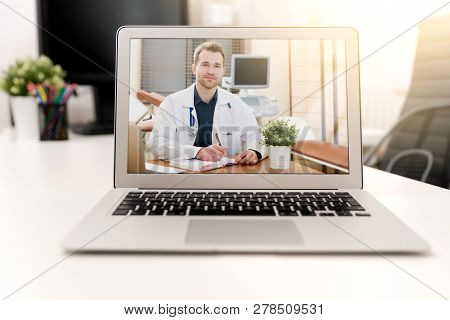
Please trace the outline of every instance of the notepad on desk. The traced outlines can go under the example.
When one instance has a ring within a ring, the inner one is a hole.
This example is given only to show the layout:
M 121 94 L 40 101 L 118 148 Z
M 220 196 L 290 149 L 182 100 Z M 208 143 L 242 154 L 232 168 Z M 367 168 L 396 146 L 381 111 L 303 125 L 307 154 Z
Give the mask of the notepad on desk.
M 187 170 L 199 172 L 207 171 L 220 168 L 231 165 L 235 165 L 235 159 L 223 157 L 220 161 L 206 161 L 195 159 L 176 159 L 171 161 L 170 164 L 172 166 Z

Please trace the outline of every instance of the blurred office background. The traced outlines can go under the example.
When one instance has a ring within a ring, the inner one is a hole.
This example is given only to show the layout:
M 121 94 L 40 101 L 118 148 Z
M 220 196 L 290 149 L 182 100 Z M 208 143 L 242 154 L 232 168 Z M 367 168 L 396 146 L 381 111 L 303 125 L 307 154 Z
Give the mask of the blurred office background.
M 360 37 L 361 77 L 361 95 L 363 138 L 366 156 L 370 147 L 376 145 L 402 117 L 402 112 L 406 104 L 414 105 L 429 102 L 419 99 L 411 100 L 410 88 L 418 69 L 414 67 L 416 61 L 420 27 L 432 19 L 442 22 L 430 26 L 427 32 L 434 35 L 439 40 L 449 41 L 450 34 L 445 30 L 450 30 L 450 4 L 439 10 L 446 2 L 441 0 L 377 1 L 361 0 L 357 1 L 347 0 L 276 0 L 186 0 L 186 7 L 187 24 L 194 25 L 228 26 L 350 26 L 357 29 Z M 2 44 L 0 59 L 0 71 L 4 69 L 19 57 L 38 55 L 38 34 L 36 25 L 37 17 L 35 0 L 4 0 L 10 8 L 0 3 L 0 40 Z M 78 99 L 72 101 L 72 120 L 89 121 L 95 117 L 92 94 L 87 86 Z M 0 128 L 10 126 L 10 120 L 7 95 L 0 93 Z M 449 68 L 446 56 L 450 50 L 450 46 L 438 47 L 434 50 L 443 53 L 436 58 L 443 62 L 442 67 L 433 63 L 433 70 L 443 70 L 442 77 Z M 448 143 L 443 153 L 437 156 L 441 164 L 449 166 Z M 443 91 L 450 92 L 450 76 L 448 82 L 439 82 L 438 87 Z M 435 86 L 427 84 L 431 95 Z M 440 144 L 434 144 L 433 149 L 445 144 L 448 139 Z M 440 96 L 438 103 L 449 102 Z M 419 93 L 423 94 L 428 89 L 420 88 Z M 422 20 L 431 14 L 430 18 L 417 25 Z M 382 169 L 387 169 L 388 163 L 384 163 Z M 447 169 L 447 181 L 450 173 Z

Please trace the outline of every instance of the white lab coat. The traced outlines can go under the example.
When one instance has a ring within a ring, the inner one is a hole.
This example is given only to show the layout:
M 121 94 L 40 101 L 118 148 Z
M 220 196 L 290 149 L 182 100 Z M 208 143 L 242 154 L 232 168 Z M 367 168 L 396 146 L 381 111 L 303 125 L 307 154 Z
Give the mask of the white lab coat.
M 198 123 L 194 103 L 194 84 L 186 89 L 167 96 L 159 107 L 155 119 L 155 126 L 147 141 L 147 150 L 157 159 L 169 160 L 178 158 L 189 159 L 194 158 L 201 148 L 194 145 L 198 128 Z M 260 152 L 263 158 L 266 156 L 266 149 L 260 142 L 260 135 L 256 119 L 249 107 L 237 96 L 219 88 L 213 121 L 212 138 L 212 144 L 219 144 L 216 135 L 217 133 L 221 145 L 227 147 L 229 156 L 237 154 L 244 150 L 251 149 Z

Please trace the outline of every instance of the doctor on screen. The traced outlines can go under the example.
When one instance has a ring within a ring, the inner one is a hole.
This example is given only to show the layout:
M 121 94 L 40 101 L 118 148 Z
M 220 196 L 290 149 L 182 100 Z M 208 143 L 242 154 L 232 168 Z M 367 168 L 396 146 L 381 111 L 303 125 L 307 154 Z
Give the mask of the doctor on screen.
M 234 157 L 237 164 L 255 164 L 261 159 L 266 156 L 264 147 L 259 142 L 260 136 L 256 119 L 249 107 L 237 96 L 232 94 L 218 87 L 225 72 L 224 65 L 225 56 L 223 47 L 219 43 L 213 42 L 205 42 L 197 47 L 194 53 L 194 64 L 192 64 L 192 71 L 196 78 L 195 83 L 186 89 L 167 96 L 160 106 L 155 117 L 155 126 L 147 142 L 148 149 L 156 158 L 168 160 L 178 158 L 190 159 L 194 158 L 209 161 L 218 161 L 223 157 Z

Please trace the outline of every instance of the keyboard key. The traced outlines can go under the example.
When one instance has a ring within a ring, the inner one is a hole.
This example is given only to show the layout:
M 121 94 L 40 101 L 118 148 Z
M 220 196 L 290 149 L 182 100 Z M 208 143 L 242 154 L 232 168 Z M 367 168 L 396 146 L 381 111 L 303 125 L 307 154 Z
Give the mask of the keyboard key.
M 302 216 L 316 216 L 316 213 L 309 211 L 300 210 L 301 217 Z
M 189 195 L 187 194 L 180 194 L 176 193 L 178 194 L 173 195 L 173 198 L 185 198 Z
M 371 216 L 371 214 L 367 212 L 358 212 L 354 214 L 356 215 L 354 216 L 363 216 L 368 217 L 366 216 Z
M 148 213 L 148 215 L 153 215 L 151 216 L 158 215 L 163 215 L 164 211 L 162 210 L 157 210 L 153 211 L 149 210 Z
M 146 214 L 148 210 L 146 209 L 142 209 L 135 211 L 131 211 L 131 215 L 138 215 L 143 216 L 141 215 L 146 215 Z
M 141 195 L 141 193 L 128 193 L 126 197 L 129 198 L 139 198 Z
M 123 206 L 121 203 L 117 209 L 133 210 L 136 208 L 136 205 L 128 205 L 124 204 Z
M 181 201 L 182 200 L 183 200 L 182 198 L 178 198 L 174 197 L 175 198 L 166 198 L 165 201 L 169 203 L 177 203 Z
M 167 214 L 169 216 L 182 216 L 186 215 L 186 210 L 175 210 L 173 211 L 168 211 Z
M 124 215 L 129 215 L 127 214 L 131 211 L 129 210 L 124 210 L 120 209 L 122 210 L 115 210 L 113 214 L 114 215 L 119 215 L 123 216 Z
M 142 199 L 138 201 L 127 200 L 123 200 L 120 205 L 131 205 L 135 206 L 142 203 L 145 203 L 145 201 L 146 200 Z
M 336 215 L 339 216 L 353 216 L 352 213 L 351 213 L 348 211 L 336 211 Z
M 160 215 L 164 214 L 164 212 L 168 210 L 161 206 L 153 206 L 155 207 L 151 208 L 149 214 L 152 215 Z
M 298 216 L 297 212 L 287 211 L 278 211 L 278 215 L 281 216 Z
M 205 211 L 204 207 L 202 206 L 197 206 L 195 207 L 191 207 L 190 210 L 189 214 L 192 215 L 203 215 Z
M 144 193 L 142 196 L 142 198 L 156 198 L 157 196 L 157 194 L 155 193 Z
M 217 209 L 212 209 L 204 212 L 197 212 L 191 213 L 189 214 L 195 216 L 193 215 L 216 216 L 275 216 L 274 212 L 256 211 L 252 212 L 234 211 L 224 211 Z
M 350 211 L 365 211 L 365 209 L 363 207 L 359 206 L 352 206 L 345 208 Z
M 336 192 L 335 194 L 340 197 L 343 198 L 352 198 L 352 197 L 349 193 L 345 192 L 339 193 L 341 192 Z
M 350 207 L 344 204 L 334 204 L 333 207 L 334 210 L 345 210 Z

